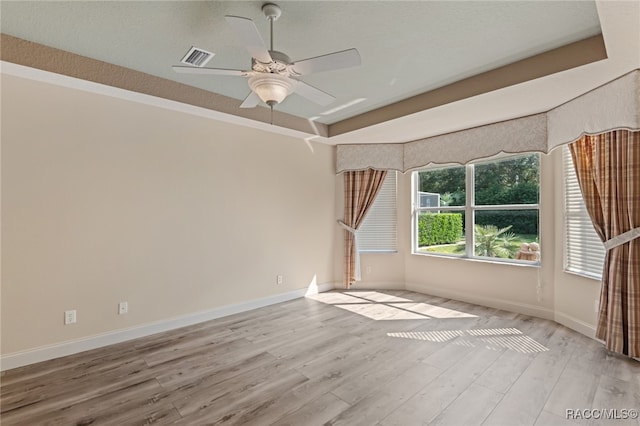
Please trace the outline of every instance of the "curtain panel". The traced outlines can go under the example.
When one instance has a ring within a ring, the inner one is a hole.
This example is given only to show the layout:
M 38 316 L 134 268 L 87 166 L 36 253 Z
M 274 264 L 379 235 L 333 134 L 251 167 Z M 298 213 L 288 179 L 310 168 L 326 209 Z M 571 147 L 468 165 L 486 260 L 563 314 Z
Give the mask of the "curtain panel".
M 604 341 L 608 350 L 632 357 L 640 357 L 640 132 L 619 130 L 592 136 L 586 135 L 569 146 L 586 207 L 595 229 L 607 249 L 604 265 L 596 336 Z
M 388 171 L 383 171 L 369 169 L 365 170 L 344 172 L 344 220 L 338 222 L 345 230 L 345 249 L 344 266 L 345 274 L 344 276 L 345 288 L 349 288 L 350 285 L 361 279 L 360 270 L 359 251 L 357 233 L 359 228 L 363 222 L 366 215 L 378 195 Z

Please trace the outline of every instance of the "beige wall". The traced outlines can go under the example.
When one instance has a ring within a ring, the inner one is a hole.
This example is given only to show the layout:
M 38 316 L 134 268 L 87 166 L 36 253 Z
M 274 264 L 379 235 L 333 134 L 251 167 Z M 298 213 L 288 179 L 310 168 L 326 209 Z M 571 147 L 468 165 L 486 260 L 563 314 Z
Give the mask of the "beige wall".
M 334 147 L 316 144 L 310 149 L 304 141 L 132 102 L 3 75 L 2 86 L 2 355 L 154 322 L 307 287 L 312 282 L 334 282 L 335 202 Z M 63 311 L 77 309 L 78 324 L 63 326 Z M 129 314 L 116 315 L 119 301 L 129 302 Z M 276 285 L 276 274 L 284 274 L 284 284 Z

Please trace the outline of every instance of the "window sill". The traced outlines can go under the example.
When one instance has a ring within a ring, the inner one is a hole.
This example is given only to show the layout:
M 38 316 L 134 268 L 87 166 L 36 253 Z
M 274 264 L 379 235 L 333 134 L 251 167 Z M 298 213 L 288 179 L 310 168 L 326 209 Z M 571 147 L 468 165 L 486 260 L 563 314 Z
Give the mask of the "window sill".
M 563 269 L 563 272 L 583 278 L 592 280 L 599 284 L 600 284 L 602 280 L 602 276 L 596 276 L 586 273 L 582 273 L 580 272 Z
M 467 262 L 471 262 L 488 263 L 498 265 L 503 265 L 521 267 L 528 267 L 541 268 L 541 261 L 533 262 L 529 261 L 513 260 L 501 260 L 490 258 L 483 258 L 479 257 L 471 258 L 463 256 L 459 256 L 442 254 L 435 254 L 416 252 L 415 251 L 411 253 L 414 255 L 427 257 L 432 258 L 467 261 Z

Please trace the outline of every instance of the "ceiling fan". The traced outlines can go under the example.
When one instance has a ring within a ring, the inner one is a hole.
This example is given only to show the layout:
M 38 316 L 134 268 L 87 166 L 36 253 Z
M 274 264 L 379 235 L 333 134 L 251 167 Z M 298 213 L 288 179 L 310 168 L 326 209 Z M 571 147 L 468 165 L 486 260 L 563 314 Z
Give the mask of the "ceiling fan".
M 173 66 L 174 71 L 181 73 L 205 75 L 217 75 L 240 76 L 248 77 L 248 82 L 251 92 L 241 104 L 240 108 L 254 108 L 261 100 L 273 109 L 273 106 L 280 103 L 289 95 L 294 92 L 324 107 L 336 99 L 333 96 L 298 79 L 298 77 L 314 73 L 358 66 L 361 64 L 359 52 L 354 48 L 294 62 L 284 53 L 274 50 L 273 45 L 273 24 L 281 15 L 281 8 L 275 4 L 267 3 L 262 6 L 262 11 L 270 23 L 270 49 L 267 48 L 252 19 L 234 16 L 224 16 L 237 37 L 245 46 L 252 58 L 250 70 L 244 70 L 213 68 L 207 68 L 200 66 Z

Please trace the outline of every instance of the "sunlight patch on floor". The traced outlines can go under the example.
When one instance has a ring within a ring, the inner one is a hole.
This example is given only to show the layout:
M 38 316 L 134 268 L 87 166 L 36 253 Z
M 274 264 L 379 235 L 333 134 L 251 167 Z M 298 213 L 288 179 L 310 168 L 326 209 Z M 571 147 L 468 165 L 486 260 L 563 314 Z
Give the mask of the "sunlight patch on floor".
M 348 304 L 344 305 L 335 305 L 338 307 L 374 320 L 404 320 L 425 319 L 425 316 L 420 314 L 405 310 L 394 308 L 394 307 L 382 304 Z
M 422 303 L 413 303 L 404 303 L 400 304 L 392 303 L 390 305 L 395 307 L 404 309 L 434 318 L 472 318 L 477 316 L 474 315 L 438 306 Z
M 314 295 L 306 296 L 308 298 L 322 302 L 328 304 L 336 305 L 339 304 L 347 304 L 351 303 L 360 304 L 364 301 L 359 298 L 353 297 L 341 292 L 339 293 L 329 292 L 324 293 L 319 293 Z
M 532 353 L 548 351 L 549 349 L 532 338 L 523 334 L 520 330 L 513 328 L 502 328 L 500 329 L 485 329 L 451 330 L 418 331 L 404 332 L 393 332 L 387 333 L 387 336 L 392 337 L 441 343 L 451 342 L 462 346 L 472 347 L 485 345 L 489 349 L 497 347 L 511 350 L 522 353 Z
M 413 302 L 412 300 L 383 293 L 378 292 L 374 291 L 365 291 L 351 292 L 347 291 L 343 293 L 356 297 L 374 302 L 384 303 L 399 302 Z
M 408 320 L 423 319 L 474 318 L 478 316 L 440 306 L 433 305 L 375 291 L 348 291 L 346 292 L 331 292 L 307 295 L 308 298 L 324 303 L 333 305 L 340 308 L 366 317 L 375 320 Z
M 533 339 L 525 335 L 519 336 L 507 336 L 483 338 L 479 339 L 492 345 L 502 347 L 523 353 L 531 353 L 548 351 L 549 349 Z

